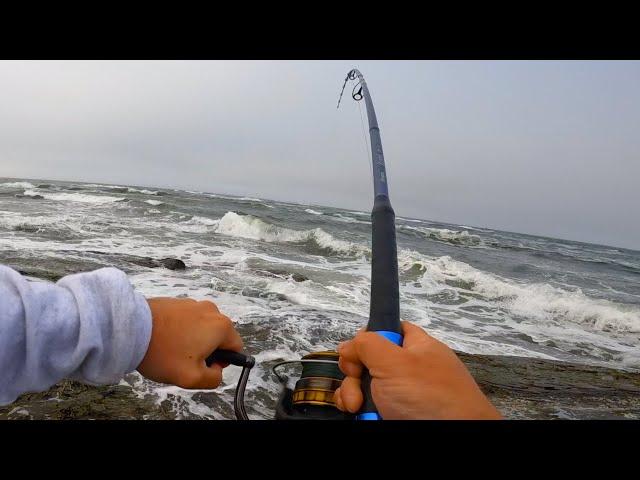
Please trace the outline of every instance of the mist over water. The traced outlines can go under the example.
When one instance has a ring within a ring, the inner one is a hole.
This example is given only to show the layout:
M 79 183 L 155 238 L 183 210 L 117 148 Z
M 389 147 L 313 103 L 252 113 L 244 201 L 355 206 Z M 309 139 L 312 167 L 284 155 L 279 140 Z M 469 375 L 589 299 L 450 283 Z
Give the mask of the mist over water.
M 198 192 L 128 186 L 11 179 L 0 179 L 0 262 L 19 268 L 30 265 L 69 273 L 113 265 L 126 271 L 131 281 L 145 296 L 185 296 L 212 300 L 235 321 L 249 351 L 258 361 L 246 394 L 249 415 L 269 418 L 280 388 L 268 370 L 275 361 L 297 358 L 313 350 L 331 349 L 366 323 L 369 307 L 371 225 L 366 212 Z M 640 363 L 640 252 L 623 249 L 493 230 L 476 226 L 452 225 L 405 217 L 396 211 L 402 317 L 421 326 L 452 347 L 467 352 L 544 358 L 639 371 Z M 126 378 L 141 396 L 151 395 L 159 401 L 170 399 L 174 408 L 185 417 L 231 418 L 229 403 L 239 371 L 229 367 L 221 395 L 157 385 L 134 374 Z M 188 267 L 184 272 L 143 266 L 128 261 L 126 255 L 157 258 L 173 257 L 182 259 Z

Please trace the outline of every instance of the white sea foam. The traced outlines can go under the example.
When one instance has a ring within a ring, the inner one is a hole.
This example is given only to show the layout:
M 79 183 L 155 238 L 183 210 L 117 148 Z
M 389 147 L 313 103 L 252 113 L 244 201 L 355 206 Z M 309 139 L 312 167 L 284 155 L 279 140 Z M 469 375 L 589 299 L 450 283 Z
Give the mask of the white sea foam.
M 24 191 L 24 195 L 29 196 L 41 196 L 46 199 L 56 201 L 66 201 L 96 204 L 104 204 L 116 202 L 124 200 L 123 197 L 104 196 L 92 195 L 80 193 L 48 193 L 31 190 Z
M 0 183 L 0 187 L 8 188 L 21 189 L 31 189 L 36 188 L 34 185 L 28 182 L 7 182 L 5 183 Z
M 96 188 L 118 189 L 121 189 L 128 188 L 130 187 L 116 185 L 98 184 L 84 184 L 81 186 Z
M 138 189 L 130 187 L 128 187 L 128 192 L 131 193 L 140 193 L 150 195 L 157 195 L 158 193 L 158 191 L 153 191 L 145 189 Z
M 370 224 L 371 222 L 355 219 L 351 217 L 336 213 L 337 214 L 330 215 L 329 218 L 342 222 L 347 223 L 349 223 Z
M 163 204 L 165 202 L 154 200 L 145 200 L 145 203 L 147 203 L 151 205 L 156 206 Z
M 317 211 L 316 211 L 312 209 L 305 209 L 305 213 L 306 212 L 310 214 L 317 215 L 321 215 L 324 213 Z
M 406 270 L 417 264 L 424 269 L 423 285 L 430 293 L 452 287 L 479 294 L 486 299 L 498 304 L 517 317 L 538 322 L 572 322 L 603 331 L 628 332 L 640 333 L 640 310 L 636 307 L 588 297 L 578 289 L 571 291 L 557 288 L 545 283 L 520 284 L 477 269 L 469 265 L 446 256 L 430 259 L 417 253 L 409 254 L 404 250 L 399 258 L 401 268 Z
M 320 248 L 343 254 L 365 255 L 369 250 L 365 247 L 349 242 L 337 239 L 330 234 L 319 228 L 300 231 L 277 226 L 266 222 L 256 217 L 248 215 L 239 215 L 234 212 L 227 212 L 217 226 L 216 232 L 225 235 L 273 243 L 296 243 L 313 242 Z
M 207 226 L 215 226 L 219 224 L 220 220 L 218 219 L 211 219 L 206 217 L 196 216 L 195 215 L 188 221 L 184 223 L 195 224 L 197 224 Z
M 482 238 L 465 230 L 458 231 L 442 228 L 416 227 L 407 225 L 399 225 L 398 228 L 407 231 L 407 230 L 417 232 L 426 237 L 437 241 L 459 245 L 470 246 L 478 246 L 483 244 Z

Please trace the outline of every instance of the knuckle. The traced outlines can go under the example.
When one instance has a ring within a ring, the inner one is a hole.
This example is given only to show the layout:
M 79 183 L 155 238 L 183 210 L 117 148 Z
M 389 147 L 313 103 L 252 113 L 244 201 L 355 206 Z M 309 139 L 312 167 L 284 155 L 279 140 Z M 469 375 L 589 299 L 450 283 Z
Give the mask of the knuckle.
M 218 320 L 223 327 L 227 330 L 233 330 L 233 324 L 232 320 L 228 317 L 222 314 L 218 315 Z
M 203 300 L 198 303 L 208 309 L 211 309 L 216 312 L 219 312 L 219 310 L 216 304 L 213 302 L 209 300 Z

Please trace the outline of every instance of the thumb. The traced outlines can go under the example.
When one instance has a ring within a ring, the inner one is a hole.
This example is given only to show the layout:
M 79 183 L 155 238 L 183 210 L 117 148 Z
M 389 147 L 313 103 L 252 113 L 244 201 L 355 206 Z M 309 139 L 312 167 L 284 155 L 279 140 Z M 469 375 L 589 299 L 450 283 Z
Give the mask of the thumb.
M 438 340 L 431 336 L 424 330 L 420 327 L 407 321 L 403 321 L 401 327 L 402 325 L 403 341 L 402 348 L 408 348 L 416 345 L 422 343 L 429 343 L 438 342 Z
M 348 359 L 352 359 L 361 363 L 368 368 L 372 376 L 378 376 L 389 363 L 403 356 L 403 352 L 402 348 L 375 332 L 363 332 L 357 334 L 351 342 L 347 342 L 339 353 Z

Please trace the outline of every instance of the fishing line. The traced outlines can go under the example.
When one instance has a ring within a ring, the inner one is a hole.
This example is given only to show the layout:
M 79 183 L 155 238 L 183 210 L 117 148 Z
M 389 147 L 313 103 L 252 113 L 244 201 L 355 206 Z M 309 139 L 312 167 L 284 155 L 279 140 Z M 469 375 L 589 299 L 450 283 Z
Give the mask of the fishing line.
M 369 157 L 370 148 L 365 129 L 364 122 L 361 105 L 359 101 L 356 101 L 359 111 L 363 137 L 364 141 L 365 151 L 365 157 L 370 176 L 371 181 L 373 181 L 373 176 L 372 165 L 370 162 L 370 155 Z

